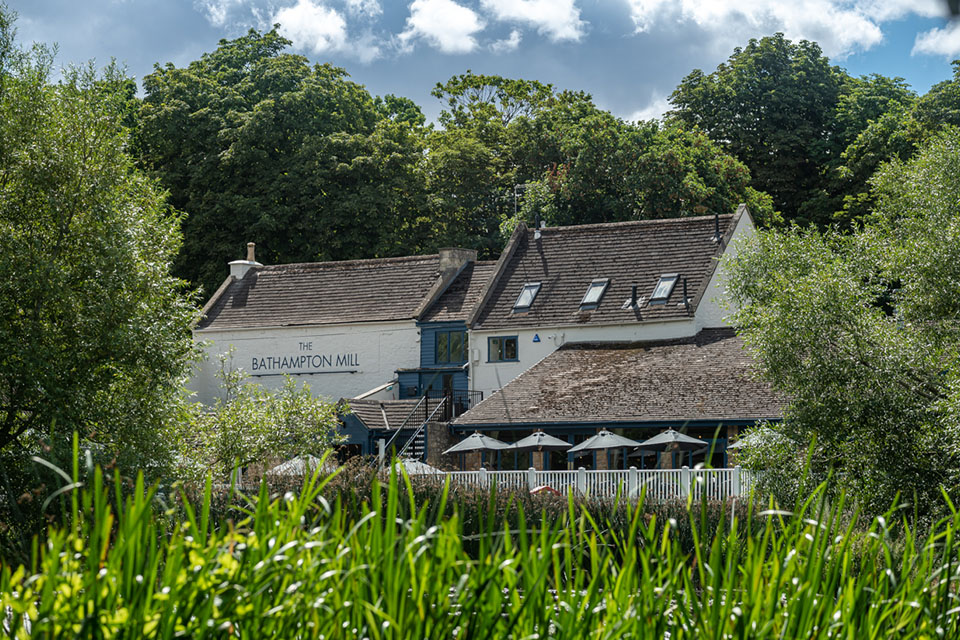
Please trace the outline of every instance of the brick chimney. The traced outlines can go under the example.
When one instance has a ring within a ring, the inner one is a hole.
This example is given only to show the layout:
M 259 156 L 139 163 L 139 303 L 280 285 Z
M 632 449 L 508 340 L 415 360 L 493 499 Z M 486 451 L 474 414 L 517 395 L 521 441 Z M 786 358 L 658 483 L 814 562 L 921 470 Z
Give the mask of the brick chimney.
M 229 262 L 230 274 L 234 279 L 242 279 L 250 268 L 264 266 L 255 260 L 255 242 L 247 242 L 247 256 L 246 260 L 237 260 Z

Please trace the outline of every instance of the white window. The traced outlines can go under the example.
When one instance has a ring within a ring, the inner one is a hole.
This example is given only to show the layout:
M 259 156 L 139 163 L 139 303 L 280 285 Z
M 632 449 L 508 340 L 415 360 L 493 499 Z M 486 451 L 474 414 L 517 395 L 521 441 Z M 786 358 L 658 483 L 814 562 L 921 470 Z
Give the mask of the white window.
M 525 284 L 513 307 L 514 312 L 521 312 L 529 310 L 541 286 L 540 282 L 539 282 Z
M 669 297 L 675 285 L 679 278 L 679 274 L 665 274 L 661 276 L 651 296 L 650 300 L 650 304 L 665 303 Z
M 580 304 L 581 309 L 589 309 L 597 307 L 609 283 L 609 278 L 597 279 L 592 281 Z

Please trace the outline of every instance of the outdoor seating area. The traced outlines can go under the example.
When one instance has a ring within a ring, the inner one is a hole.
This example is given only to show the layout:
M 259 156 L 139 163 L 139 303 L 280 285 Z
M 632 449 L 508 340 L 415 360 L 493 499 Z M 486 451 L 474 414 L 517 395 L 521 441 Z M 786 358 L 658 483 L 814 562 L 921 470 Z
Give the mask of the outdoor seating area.
M 573 455 L 592 454 L 606 458 L 605 470 L 618 468 L 625 470 L 638 466 L 643 469 L 645 456 L 666 453 L 678 453 L 682 464 L 685 454 L 689 454 L 688 463 L 692 467 L 693 454 L 704 454 L 711 445 L 702 439 L 693 437 L 672 429 L 668 429 L 650 438 L 640 441 L 625 437 L 602 428 L 599 432 L 576 445 L 539 430 L 513 443 L 504 442 L 477 431 L 444 451 L 444 455 L 459 454 L 460 471 L 465 471 L 465 454 L 479 453 L 481 467 L 490 464 L 499 470 L 502 454 L 565 452 Z M 531 467 L 547 471 L 546 456 L 531 456 Z

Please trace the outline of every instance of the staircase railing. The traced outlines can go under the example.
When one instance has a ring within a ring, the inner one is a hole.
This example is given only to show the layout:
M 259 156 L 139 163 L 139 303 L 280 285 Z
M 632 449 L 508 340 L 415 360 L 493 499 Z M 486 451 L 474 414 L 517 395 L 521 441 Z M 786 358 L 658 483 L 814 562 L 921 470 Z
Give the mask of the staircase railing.
M 397 427 L 395 432 L 387 442 L 384 449 L 385 451 L 389 451 L 390 446 L 392 445 L 410 419 L 420 408 L 427 400 L 427 396 L 423 396 L 420 400 L 407 415 L 401 424 Z
M 403 455 L 424 429 L 436 414 L 436 413 L 442 409 L 447 401 L 447 398 L 443 398 L 407 441 L 397 454 L 398 459 L 404 456 Z

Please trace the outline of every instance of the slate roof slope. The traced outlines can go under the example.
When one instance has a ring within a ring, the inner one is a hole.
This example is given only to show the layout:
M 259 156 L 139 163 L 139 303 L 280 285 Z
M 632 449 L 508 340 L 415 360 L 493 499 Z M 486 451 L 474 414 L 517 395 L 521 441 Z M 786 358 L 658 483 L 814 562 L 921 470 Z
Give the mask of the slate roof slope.
M 674 340 L 631 343 L 571 343 L 563 346 L 454 421 L 457 427 L 482 426 L 495 424 L 612 422 L 655 422 L 697 420 L 746 420 L 781 418 L 784 399 L 754 375 L 754 361 L 732 329 L 704 329 L 694 337 Z
M 493 275 L 496 265 L 496 261 L 478 261 L 467 264 L 454 281 L 420 319 L 425 322 L 466 321 L 470 313 L 479 302 L 481 298 L 485 287 Z
M 351 411 L 370 429 L 395 429 L 399 427 L 418 403 L 418 398 L 407 400 L 391 400 L 383 401 L 354 399 L 348 401 Z M 418 421 L 415 425 L 412 419 L 404 428 L 415 428 L 420 426 Z M 386 413 L 386 422 L 383 420 Z
M 243 278 L 228 283 L 196 329 L 227 329 L 385 321 L 411 319 L 419 305 L 439 275 L 439 255 L 332 262 L 305 263 L 257 267 L 249 270 Z
M 715 243 L 715 216 L 696 217 L 546 228 L 541 231 L 541 239 L 535 240 L 532 228 L 519 237 L 519 244 L 473 324 L 477 329 L 503 329 L 584 324 L 613 324 L 689 317 L 693 314 L 725 243 Z M 610 282 L 597 309 L 581 312 L 580 303 L 592 279 L 609 278 Z M 680 278 L 665 304 L 646 304 L 662 274 L 678 273 Z M 541 288 L 528 312 L 514 314 L 513 307 L 525 283 L 541 282 Z M 720 235 L 728 240 L 740 214 L 719 215 Z M 645 300 L 639 309 L 621 309 L 630 296 L 633 283 L 638 285 L 638 297 Z M 690 303 L 689 310 L 683 303 L 683 282 L 686 278 Z

